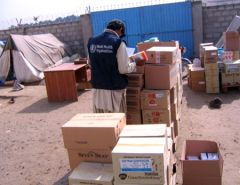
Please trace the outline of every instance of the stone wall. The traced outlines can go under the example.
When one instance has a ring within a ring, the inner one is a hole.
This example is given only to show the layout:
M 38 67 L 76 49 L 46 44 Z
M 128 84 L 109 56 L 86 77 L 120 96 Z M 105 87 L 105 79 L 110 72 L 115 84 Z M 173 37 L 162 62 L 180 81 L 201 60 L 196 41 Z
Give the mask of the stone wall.
M 73 54 L 76 53 L 80 54 L 82 57 L 86 57 L 86 52 L 84 40 L 83 38 L 85 38 L 83 33 L 83 26 L 81 22 L 82 17 L 79 19 L 81 20 L 62 23 L 54 24 L 43 25 L 35 26 L 31 26 L 19 28 L 15 28 L 7 30 L 1 30 L 0 33 L 0 40 L 3 39 L 7 39 L 9 34 L 20 34 L 27 35 L 38 34 L 51 33 L 54 35 L 61 41 L 69 46 Z M 91 33 L 91 25 L 86 25 L 85 20 L 84 22 L 84 29 L 86 29 L 84 33 Z M 83 16 L 84 20 L 86 19 L 86 16 Z M 87 19 L 89 18 L 87 15 Z
M 217 6 L 203 7 L 203 42 L 213 42 L 215 45 L 222 35 L 223 32 L 227 29 L 235 15 L 240 15 L 240 4 L 230 4 L 226 5 L 221 5 Z

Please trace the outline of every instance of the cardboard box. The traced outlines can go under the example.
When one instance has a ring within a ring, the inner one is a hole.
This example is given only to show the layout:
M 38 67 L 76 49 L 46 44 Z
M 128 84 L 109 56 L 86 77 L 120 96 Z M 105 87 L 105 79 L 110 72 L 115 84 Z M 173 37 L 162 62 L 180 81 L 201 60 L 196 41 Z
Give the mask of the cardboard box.
M 141 93 L 141 88 L 139 87 L 127 87 L 127 89 L 126 94 L 127 98 L 136 98 L 140 99 Z
M 167 136 L 167 129 L 166 124 L 146 124 L 144 125 L 126 125 L 122 131 L 120 135 L 120 138 L 125 137 L 162 137 L 166 138 Z
M 124 113 L 91 113 L 87 114 L 78 114 L 69 121 L 62 126 L 62 130 L 64 146 L 69 149 L 109 149 L 109 150 L 113 149 L 117 142 L 120 133 L 123 128 L 126 124 L 126 118 Z
M 145 88 L 148 89 L 168 90 L 169 90 L 176 85 L 177 81 L 177 68 L 176 64 L 168 65 L 162 65 L 146 64 L 145 67 Z
M 190 77 L 193 82 L 204 81 L 205 79 L 205 69 L 201 67 L 192 67 L 190 70 L 190 75 L 191 73 Z
M 137 138 L 120 138 L 117 144 L 113 150 L 112 155 L 114 174 L 114 178 L 116 183 L 132 184 L 137 184 L 141 181 L 141 184 L 164 184 L 167 180 L 167 175 L 166 171 L 167 167 L 167 151 L 166 138 L 156 137 L 147 137 Z
M 234 31 L 230 31 L 232 32 L 224 32 L 223 34 L 224 46 L 224 50 L 227 51 L 239 51 L 240 49 L 239 38 L 239 34 L 236 30 L 236 32 Z
M 193 91 L 200 92 L 205 92 L 206 90 L 206 82 L 204 81 L 200 81 L 196 82 L 192 82 L 192 83 L 191 87 Z
M 164 123 L 168 125 L 166 126 L 169 126 L 171 122 L 171 110 L 169 109 L 162 109 L 150 110 L 144 109 L 143 111 L 142 109 L 143 123 L 143 124 L 147 124 L 160 123 Z
M 239 51 L 224 51 L 224 53 L 222 57 L 222 62 L 225 63 L 232 62 L 239 59 L 240 58 Z
M 127 102 L 127 110 L 140 110 L 141 109 L 140 98 L 135 98 L 129 97 L 131 98 L 127 97 L 126 104 Z
M 240 60 L 235 61 L 230 63 L 224 63 L 225 73 L 230 74 L 236 73 L 240 73 Z
M 207 46 L 213 46 L 213 43 L 201 43 L 199 46 L 199 53 L 200 57 L 199 55 L 201 63 L 201 67 L 204 67 L 204 47 Z
M 142 124 L 142 111 L 140 110 L 129 110 L 128 108 L 127 112 L 126 117 L 127 115 L 127 124 Z
M 127 74 L 128 78 L 128 86 L 131 87 L 138 87 L 143 88 L 144 84 L 144 75 L 142 74 Z
M 96 149 L 89 149 L 85 148 L 87 149 L 74 149 L 76 150 L 71 149 L 67 149 L 68 156 L 70 168 L 73 169 L 77 167 L 81 162 L 91 162 L 106 163 L 110 163 L 112 162 L 112 158 L 111 154 L 112 150 Z
M 214 46 L 205 46 L 204 49 L 204 63 L 217 63 L 218 57 L 218 49 Z
M 234 74 L 229 74 L 221 73 L 221 80 L 222 86 L 230 86 L 234 85 Z
M 69 184 L 70 185 L 112 185 L 113 183 L 113 169 L 112 164 L 92 163 L 86 162 L 82 162 L 78 167 L 74 169 L 68 178 Z
M 217 185 L 221 185 L 221 181 L 223 168 L 223 159 L 219 150 L 217 143 L 212 141 L 194 140 L 187 140 L 184 144 L 183 150 L 182 152 L 181 161 L 183 180 L 183 184 L 186 185 Z M 200 153 L 202 153 L 205 152 L 218 153 L 219 157 L 219 160 L 199 160 L 195 161 L 193 160 L 186 160 L 186 156 L 200 156 Z
M 176 47 L 152 47 L 146 51 L 146 53 L 148 57 L 148 61 L 146 61 L 146 63 L 159 64 L 171 64 L 176 63 L 177 58 L 177 54 L 178 50 Z
M 134 73 L 139 74 L 144 74 L 145 65 L 140 65 L 142 66 L 136 65 L 136 66 L 135 70 L 131 73 L 133 73 L 136 74 Z
M 145 51 L 148 49 L 152 47 L 157 47 L 161 46 L 166 47 L 175 47 L 179 48 L 179 42 L 177 41 L 161 42 L 163 41 L 159 42 L 160 41 L 156 42 L 141 42 L 137 44 L 137 48 L 138 52 Z
M 240 73 L 236 73 L 235 75 L 234 73 L 234 84 L 236 85 L 240 85 Z
M 170 91 L 168 90 L 150 90 L 144 89 L 141 93 L 141 108 L 144 109 L 168 109 L 170 106 Z

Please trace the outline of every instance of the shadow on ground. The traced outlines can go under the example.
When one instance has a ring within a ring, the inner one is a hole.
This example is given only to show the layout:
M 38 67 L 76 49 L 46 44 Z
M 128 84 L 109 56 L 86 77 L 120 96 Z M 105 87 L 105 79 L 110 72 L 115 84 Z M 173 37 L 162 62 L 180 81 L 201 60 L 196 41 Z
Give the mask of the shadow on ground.
M 68 176 L 69 176 L 71 172 L 68 172 L 68 173 L 63 176 L 63 177 L 53 184 L 54 185 L 68 185 Z
M 187 106 L 191 108 L 198 109 L 202 108 L 204 106 L 208 106 L 209 102 L 215 98 L 218 97 L 222 99 L 223 103 L 223 105 L 226 104 L 231 104 L 233 101 L 238 100 L 240 99 L 240 90 L 236 88 L 229 88 L 228 92 L 224 93 L 214 94 L 208 94 L 204 92 L 196 92 L 189 88 L 189 87 L 186 82 L 187 81 L 184 81 L 183 88 L 183 97 L 185 98 Z
M 73 103 L 75 103 L 78 101 L 71 101 L 53 102 L 48 102 L 48 98 L 46 97 L 41 99 L 29 106 L 18 112 L 19 113 L 45 113 L 57 110 L 58 109 Z M 89 92 L 86 90 L 82 90 L 78 92 L 78 97 L 82 95 L 87 92 Z

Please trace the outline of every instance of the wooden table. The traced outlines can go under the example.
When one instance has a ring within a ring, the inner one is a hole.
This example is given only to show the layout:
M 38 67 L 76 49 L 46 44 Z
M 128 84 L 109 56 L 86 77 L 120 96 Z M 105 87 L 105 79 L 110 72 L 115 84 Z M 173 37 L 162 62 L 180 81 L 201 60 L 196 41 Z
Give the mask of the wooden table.
M 44 70 L 46 89 L 47 91 L 48 101 L 66 101 L 64 100 L 73 101 L 78 101 L 78 95 L 76 83 L 79 82 L 86 80 L 84 79 L 86 74 L 86 64 L 65 63 L 58 66 Z

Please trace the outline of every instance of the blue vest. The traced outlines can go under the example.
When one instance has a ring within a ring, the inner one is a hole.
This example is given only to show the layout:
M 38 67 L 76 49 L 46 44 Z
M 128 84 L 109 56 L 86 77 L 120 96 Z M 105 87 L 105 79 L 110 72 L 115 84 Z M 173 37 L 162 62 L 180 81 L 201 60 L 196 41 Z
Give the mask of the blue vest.
M 121 39 L 113 33 L 109 32 L 105 31 L 107 32 L 104 32 L 100 35 L 93 38 L 90 38 L 88 42 L 88 50 L 89 56 L 91 63 L 92 72 L 91 81 L 93 88 L 98 89 L 117 90 L 126 88 L 128 83 L 126 75 L 122 74 L 119 73 L 118 68 L 117 58 L 116 57 L 117 51 L 121 43 Z

